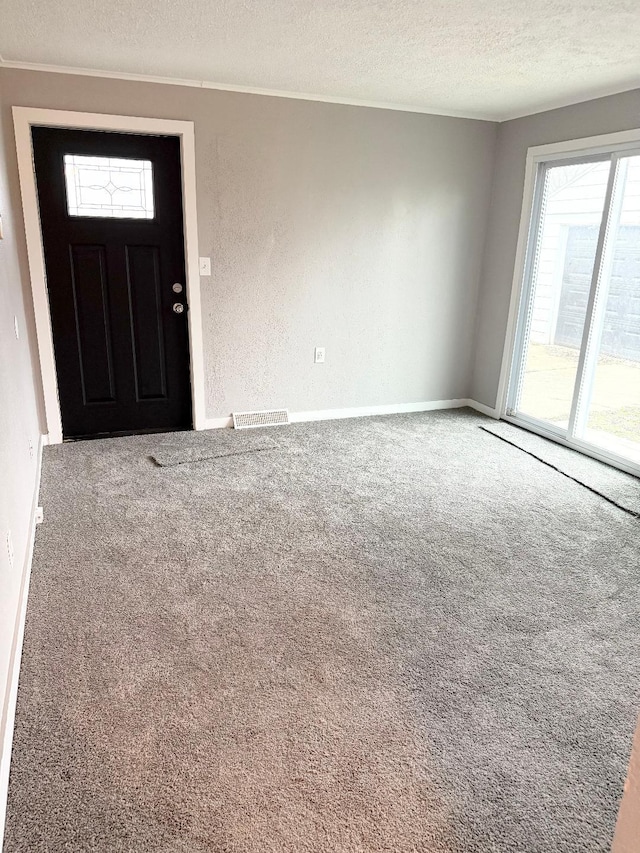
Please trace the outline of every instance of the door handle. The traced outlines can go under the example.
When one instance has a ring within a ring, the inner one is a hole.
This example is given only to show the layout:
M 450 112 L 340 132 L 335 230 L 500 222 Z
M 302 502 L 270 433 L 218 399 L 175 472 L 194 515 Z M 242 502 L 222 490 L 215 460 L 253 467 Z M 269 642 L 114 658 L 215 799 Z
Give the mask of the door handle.
M 173 304 L 172 308 L 173 312 L 177 314 L 182 314 L 185 310 L 185 306 L 181 303 L 177 302 Z

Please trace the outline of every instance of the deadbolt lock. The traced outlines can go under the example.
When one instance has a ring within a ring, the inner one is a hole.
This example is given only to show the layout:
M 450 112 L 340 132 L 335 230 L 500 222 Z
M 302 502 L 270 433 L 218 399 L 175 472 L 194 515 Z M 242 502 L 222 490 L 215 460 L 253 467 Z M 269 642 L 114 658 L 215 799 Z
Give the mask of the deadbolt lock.
M 177 282 L 172 285 L 172 289 L 174 293 L 178 294 L 182 292 L 183 290 L 183 286 L 181 283 Z

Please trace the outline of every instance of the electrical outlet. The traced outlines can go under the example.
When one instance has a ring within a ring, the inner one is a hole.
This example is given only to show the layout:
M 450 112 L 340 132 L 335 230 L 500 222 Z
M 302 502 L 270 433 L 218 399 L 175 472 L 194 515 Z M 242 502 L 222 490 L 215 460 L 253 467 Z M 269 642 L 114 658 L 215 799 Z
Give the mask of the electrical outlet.
M 314 353 L 314 363 L 325 363 L 325 347 L 316 347 Z
M 13 569 L 14 563 L 14 553 L 11 532 L 12 531 L 8 530 L 6 536 L 6 543 L 9 562 L 10 568 Z

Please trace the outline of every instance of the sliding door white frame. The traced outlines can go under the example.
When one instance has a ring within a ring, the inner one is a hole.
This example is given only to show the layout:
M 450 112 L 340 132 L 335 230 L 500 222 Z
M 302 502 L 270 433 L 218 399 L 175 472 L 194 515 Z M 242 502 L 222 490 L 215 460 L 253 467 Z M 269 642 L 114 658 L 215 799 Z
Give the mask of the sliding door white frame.
M 610 262 L 611 251 L 607 244 L 607 227 L 623 195 L 615 190 L 621 183 L 620 157 L 640 153 L 640 129 L 535 147 L 527 151 L 524 192 L 507 330 L 504 347 L 497 402 L 498 415 L 504 419 L 633 474 L 640 475 L 640 465 L 589 443 L 578 437 L 588 408 L 588 396 L 600 342 L 591 334 L 593 313 L 603 309 L 602 288 L 607 286 L 608 276 L 601 275 Z M 603 154 L 612 159 L 600 232 L 576 381 L 576 387 L 567 434 L 553 425 L 514 411 L 514 369 L 516 354 L 523 352 L 524 336 L 527 331 L 526 317 L 531 294 L 532 268 L 536 260 L 536 244 L 546 168 L 563 160 L 574 163 L 596 159 Z
M 590 402 L 602 335 L 603 317 L 607 301 L 613 257 L 610 235 L 616 233 L 621 214 L 627 168 L 627 162 L 616 153 L 611 156 L 608 180 L 586 312 L 573 400 L 567 433 L 571 439 L 580 438 L 587 424 Z

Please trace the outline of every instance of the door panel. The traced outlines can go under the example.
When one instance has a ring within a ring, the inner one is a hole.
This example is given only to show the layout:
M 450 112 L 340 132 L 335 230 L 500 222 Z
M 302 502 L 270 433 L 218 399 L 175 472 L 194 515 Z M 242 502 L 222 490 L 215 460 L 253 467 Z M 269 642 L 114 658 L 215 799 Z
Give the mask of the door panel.
M 158 248 L 151 246 L 126 246 L 127 268 L 127 280 L 130 304 L 131 330 L 134 352 L 134 366 L 137 400 L 161 399 L 166 397 L 165 353 L 163 325 L 161 321 L 162 313 L 161 287 Z
M 115 387 L 106 276 L 106 260 L 103 246 L 73 245 L 71 249 L 71 276 L 78 343 L 80 374 L 84 404 L 115 402 Z
M 172 311 L 174 301 L 186 307 L 180 149 L 177 138 L 35 127 L 32 131 L 36 175 L 64 438 L 190 428 L 192 424 L 187 314 Z M 171 288 L 176 281 L 184 286 L 179 296 Z
M 640 463 L 640 156 L 619 159 L 593 315 L 593 325 L 586 357 L 583 396 L 576 420 L 576 436 L 594 445 Z
M 523 337 L 522 366 L 513 408 L 535 419 L 546 422 L 559 432 L 566 432 L 570 419 L 591 280 L 595 264 L 598 230 L 604 206 L 609 172 L 609 161 L 605 161 L 547 167 L 544 173 L 544 182 L 535 239 L 536 248 L 531 269 L 531 294 Z

